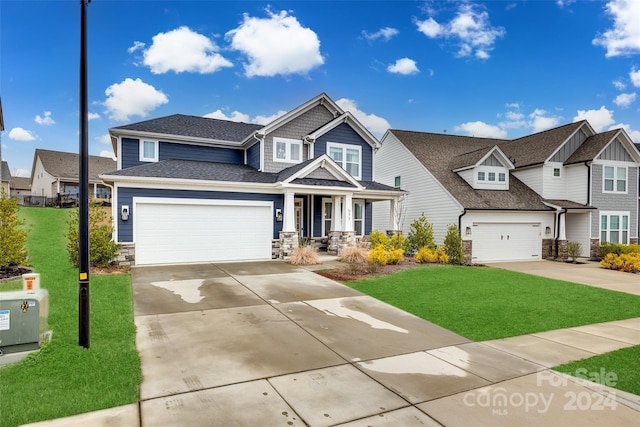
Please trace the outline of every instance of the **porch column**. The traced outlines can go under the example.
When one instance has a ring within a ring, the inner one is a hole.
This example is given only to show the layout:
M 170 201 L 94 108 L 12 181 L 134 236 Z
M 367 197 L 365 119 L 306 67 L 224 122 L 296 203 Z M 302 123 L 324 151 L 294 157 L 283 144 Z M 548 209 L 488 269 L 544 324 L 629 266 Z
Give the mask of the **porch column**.
M 342 200 L 341 196 L 334 196 L 332 200 L 333 208 L 333 215 L 332 222 L 331 231 L 342 231 L 342 217 L 341 200 Z
M 93 185 L 93 198 L 97 198 L 97 185 L 95 182 Z
M 566 240 L 566 211 L 565 213 L 564 211 L 559 213 L 558 217 L 559 221 L 558 223 L 559 228 L 558 233 L 558 240 Z
M 342 231 L 346 231 L 350 232 L 354 231 L 353 210 L 352 194 L 348 193 L 350 194 L 345 195 L 344 199 L 343 210 L 343 226 Z
M 294 193 L 289 191 L 284 194 L 283 220 L 282 232 L 295 232 L 295 218 L 294 197 Z
M 395 198 L 391 200 L 390 201 L 389 226 L 389 230 L 395 231 L 399 230 L 398 216 L 397 210 L 399 206 L 398 200 Z

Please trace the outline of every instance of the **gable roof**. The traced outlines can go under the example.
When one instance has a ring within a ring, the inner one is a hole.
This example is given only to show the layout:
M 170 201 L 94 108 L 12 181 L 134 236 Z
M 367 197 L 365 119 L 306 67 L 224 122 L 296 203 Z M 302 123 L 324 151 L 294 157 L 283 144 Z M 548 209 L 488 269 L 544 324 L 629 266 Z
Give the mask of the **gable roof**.
M 517 168 L 534 165 L 541 164 L 551 157 L 556 150 L 568 139 L 582 128 L 586 129 L 587 135 L 592 135 L 595 133 L 585 120 L 525 136 L 517 139 L 506 141 L 500 144 L 500 148 L 507 154 Z
M 62 152 L 42 149 L 36 149 L 34 153 L 34 158 L 31 175 L 33 178 L 37 159 L 39 158 L 46 172 L 57 178 L 73 181 L 79 181 L 79 155 L 75 153 Z M 117 166 L 116 161 L 110 158 L 97 156 L 88 156 L 89 160 L 88 170 L 90 182 L 101 182 L 99 175 L 116 170 Z
M 566 165 L 580 163 L 593 160 L 607 145 L 621 133 L 621 129 L 616 129 L 590 136 L 584 142 L 573 154 L 563 163 Z
M 192 138 L 203 139 L 222 142 L 231 142 L 240 143 L 247 138 L 252 136 L 256 131 L 263 128 L 263 125 L 254 124 L 187 115 L 179 114 L 172 115 L 112 128 L 109 131 L 114 135 L 118 135 L 128 133 L 141 133 L 166 137 L 177 137 L 177 139 Z
M 1 161 L 0 166 L 0 180 L 3 181 L 10 181 L 12 177 L 10 171 L 7 161 Z
M 29 177 L 12 177 L 11 181 L 10 186 L 11 189 L 20 190 L 30 190 L 31 186 L 31 178 Z
M 497 155 L 496 157 L 503 165 L 505 168 L 512 169 L 515 167 L 511 161 L 497 145 L 495 145 L 488 149 L 485 147 L 466 153 L 461 154 L 452 159 L 450 165 L 454 171 L 463 170 L 477 166 L 491 155 Z
M 536 210 L 543 211 L 552 209 L 544 203 L 542 198 L 538 194 L 515 177 L 511 175 L 509 191 L 487 190 L 475 190 L 461 177 L 453 171 L 457 156 L 474 151 L 485 152 L 496 145 L 500 145 L 504 140 L 471 137 L 398 130 L 390 130 L 389 133 L 393 134 L 434 176 L 457 201 L 466 209 L 529 210 Z
M 314 142 L 319 137 L 333 129 L 339 125 L 345 123 L 347 124 L 366 142 L 375 149 L 379 149 L 379 142 L 376 137 L 353 116 L 351 112 L 347 111 L 308 135 L 303 138 L 307 141 Z

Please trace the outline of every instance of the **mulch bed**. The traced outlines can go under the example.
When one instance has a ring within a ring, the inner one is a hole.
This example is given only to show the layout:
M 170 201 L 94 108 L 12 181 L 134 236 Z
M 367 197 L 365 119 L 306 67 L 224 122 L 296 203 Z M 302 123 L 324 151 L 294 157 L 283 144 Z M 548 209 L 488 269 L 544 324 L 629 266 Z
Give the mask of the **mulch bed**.
M 32 273 L 32 269 L 15 265 L 10 265 L 8 266 L 0 267 L 0 281 L 6 281 L 14 279 L 22 276 L 23 274 Z
M 318 270 L 314 272 L 318 274 L 336 281 L 342 282 L 375 277 L 385 275 L 406 269 L 423 265 L 416 262 L 413 258 L 406 257 L 400 264 L 380 266 L 375 271 L 371 271 L 367 266 L 362 266 L 357 269 L 352 269 L 349 265 L 339 268 L 324 270 Z

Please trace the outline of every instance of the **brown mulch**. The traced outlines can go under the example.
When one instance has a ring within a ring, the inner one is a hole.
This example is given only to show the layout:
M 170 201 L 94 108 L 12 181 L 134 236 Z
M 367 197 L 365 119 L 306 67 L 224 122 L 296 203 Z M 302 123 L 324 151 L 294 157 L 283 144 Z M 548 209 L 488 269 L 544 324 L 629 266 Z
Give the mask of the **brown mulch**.
M 21 277 L 23 274 L 32 273 L 32 269 L 24 267 L 13 265 L 8 266 L 0 267 L 0 281 L 7 281 L 16 278 Z
M 373 272 L 367 265 L 354 269 L 345 264 L 345 267 L 325 270 L 318 270 L 314 272 L 318 274 L 336 281 L 342 282 L 367 278 L 371 278 L 385 275 L 406 269 L 415 267 L 421 265 L 412 258 L 406 257 L 400 264 L 380 266 Z

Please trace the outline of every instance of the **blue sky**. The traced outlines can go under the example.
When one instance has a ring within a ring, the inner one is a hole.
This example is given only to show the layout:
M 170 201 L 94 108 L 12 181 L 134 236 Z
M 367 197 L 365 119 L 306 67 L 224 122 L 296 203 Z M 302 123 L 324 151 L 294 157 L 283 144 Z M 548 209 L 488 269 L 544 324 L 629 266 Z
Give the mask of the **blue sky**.
M 640 0 L 582 1 L 301 1 L 279 2 L 231 1 L 135 1 L 93 0 L 88 7 L 89 81 L 89 150 L 91 155 L 113 155 L 107 136 L 110 127 L 177 113 L 259 123 L 264 123 L 324 92 L 352 113 L 380 139 L 387 128 L 503 138 L 514 138 L 586 118 L 597 131 L 623 126 L 634 140 L 640 143 Z M 2 137 L 2 154 L 14 175 L 29 176 L 35 148 L 78 152 L 80 1 L 4 1 L 0 1 L 0 85 L 5 127 Z

